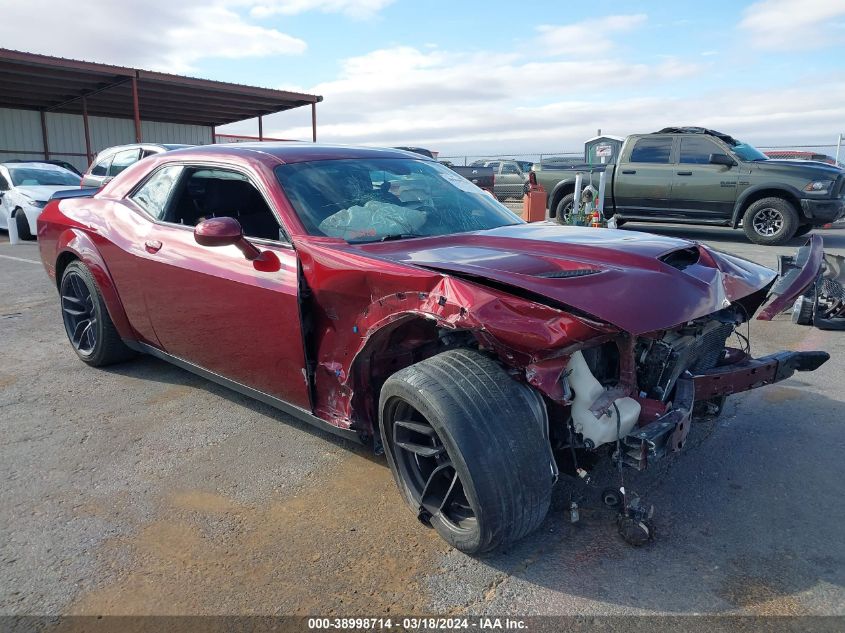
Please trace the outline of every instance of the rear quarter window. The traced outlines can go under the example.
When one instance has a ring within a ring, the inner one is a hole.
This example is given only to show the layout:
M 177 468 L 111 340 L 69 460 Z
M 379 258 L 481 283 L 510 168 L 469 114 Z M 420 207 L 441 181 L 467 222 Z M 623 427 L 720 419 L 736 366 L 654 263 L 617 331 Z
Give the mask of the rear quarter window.
M 95 164 L 90 171 L 90 175 L 95 176 L 105 176 L 112 161 L 114 155 L 111 155 L 105 158 L 104 158 Z
M 645 163 L 668 164 L 670 160 L 672 144 L 672 137 L 665 138 L 642 138 L 637 141 L 631 153 L 630 162 Z

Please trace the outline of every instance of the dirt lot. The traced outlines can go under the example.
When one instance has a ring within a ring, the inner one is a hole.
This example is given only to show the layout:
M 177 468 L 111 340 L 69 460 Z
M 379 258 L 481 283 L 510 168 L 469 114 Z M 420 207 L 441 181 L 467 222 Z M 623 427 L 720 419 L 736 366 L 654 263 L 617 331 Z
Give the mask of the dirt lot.
M 410 613 L 535 614 L 694 613 L 845 614 L 845 510 L 841 490 L 845 475 L 842 377 L 845 366 L 844 335 L 793 326 L 787 319 L 751 325 L 753 349 L 759 355 L 783 348 L 828 350 L 834 358 L 818 372 L 731 399 L 722 418 L 696 426 L 684 454 L 643 475 L 628 474 L 628 484 L 657 506 L 658 539 L 637 550 L 619 540 L 608 512 L 589 496 L 580 524 L 568 523 L 568 501 L 586 492 L 565 479 L 556 488 L 552 511 L 540 530 L 509 550 L 477 560 L 449 549 L 402 506 L 384 460 L 299 423 L 274 410 L 149 357 L 106 370 L 89 369 L 75 358 L 62 330 L 56 293 L 40 264 L 35 244 L 11 247 L 1 235 L 0 256 L 0 614 L 32 614 L 406 614 Z M 780 249 L 751 246 L 737 233 L 721 229 L 657 228 L 662 234 L 685 235 L 772 266 Z M 823 231 L 827 248 L 845 255 L 845 230 Z

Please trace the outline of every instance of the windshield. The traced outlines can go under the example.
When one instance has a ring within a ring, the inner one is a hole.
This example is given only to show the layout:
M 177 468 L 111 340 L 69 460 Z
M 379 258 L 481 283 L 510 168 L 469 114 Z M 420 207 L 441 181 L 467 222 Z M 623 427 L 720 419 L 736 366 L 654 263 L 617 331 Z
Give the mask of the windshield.
M 77 186 L 81 183 L 78 175 L 59 167 L 46 168 L 24 167 L 14 167 L 7 165 L 13 186 Z
M 745 161 L 755 161 L 770 160 L 767 156 L 751 145 L 738 140 L 732 139 L 732 142 L 730 143 L 731 149 L 739 158 Z
M 276 167 L 276 175 L 309 234 L 343 238 L 350 242 L 366 242 L 409 237 L 433 236 L 488 229 L 521 223 L 521 219 L 489 195 L 455 172 L 437 162 L 390 158 L 386 159 L 339 159 L 289 164 Z

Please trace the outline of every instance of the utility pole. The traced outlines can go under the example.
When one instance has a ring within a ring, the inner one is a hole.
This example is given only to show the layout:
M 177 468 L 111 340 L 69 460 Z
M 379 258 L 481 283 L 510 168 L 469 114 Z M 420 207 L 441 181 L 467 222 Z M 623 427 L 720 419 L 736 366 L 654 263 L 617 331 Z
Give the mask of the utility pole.
M 837 166 L 841 166 L 839 161 L 840 157 L 840 153 L 842 142 L 845 138 L 845 134 L 839 133 L 837 141 L 837 146 L 835 159 Z

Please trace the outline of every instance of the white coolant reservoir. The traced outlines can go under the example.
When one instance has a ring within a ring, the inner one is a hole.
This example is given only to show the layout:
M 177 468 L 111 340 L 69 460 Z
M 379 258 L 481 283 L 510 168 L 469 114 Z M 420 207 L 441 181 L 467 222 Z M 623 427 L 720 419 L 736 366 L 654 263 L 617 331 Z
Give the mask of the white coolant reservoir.
M 582 353 L 578 351 L 573 354 L 567 367 L 569 384 L 574 392 L 574 396 L 571 412 L 576 431 L 582 434 L 583 438 L 591 440 L 596 446 L 617 440 L 617 407 L 619 414 L 619 437 L 627 435 L 635 425 L 640 413 L 640 404 L 634 399 L 627 397 L 620 398 L 615 401 L 616 407 L 611 406 L 609 414 L 598 418 L 590 412 L 589 407 L 605 390 L 591 372 Z

